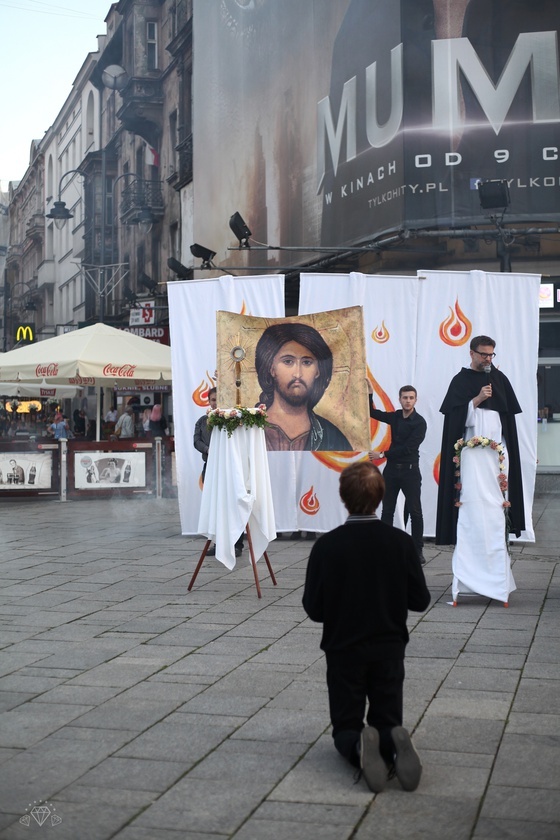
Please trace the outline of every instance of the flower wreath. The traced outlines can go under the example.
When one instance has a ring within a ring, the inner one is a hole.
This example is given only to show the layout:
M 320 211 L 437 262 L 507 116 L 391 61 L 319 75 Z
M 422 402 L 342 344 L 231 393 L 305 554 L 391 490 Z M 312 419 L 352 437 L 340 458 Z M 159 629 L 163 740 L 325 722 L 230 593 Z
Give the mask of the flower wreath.
M 504 500 L 502 504 L 506 520 L 506 539 L 510 530 L 509 511 L 512 503 L 507 499 L 508 481 L 505 471 L 505 448 L 503 444 L 482 436 L 474 436 L 468 440 L 458 439 L 454 445 L 455 454 L 453 458 L 453 462 L 455 466 L 455 471 L 456 483 L 454 484 L 455 494 L 455 506 L 459 508 L 462 504 L 460 497 L 462 486 L 460 479 L 461 473 L 461 457 L 462 451 L 466 448 L 471 449 L 477 447 L 487 448 L 488 447 L 496 452 L 498 457 L 499 471 L 497 478 L 500 489 Z
M 265 404 L 261 404 L 255 408 L 240 407 L 223 409 L 219 408 L 207 410 L 207 423 L 209 429 L 226 430 L 229 438 L 235 429 L 241 426 L 250 427 L 265 428 L 268 424 L 267 419 L 266 408 Z
M 507 499 L 506 495 L 508 487 L 508 481 L 505 472 L 505 449 L 503 445 L 491 439 L 481 436 L 475 436 L 468 440 L 460 439 L 454 444 L 455 454 L 452 461 L 455 465 L 455 477 L 460 479 L 460 474 L 461 454 L 464 448 L 487 447 L 497 452 L 499 465 L 499 472 L 497 479 L 504 498 L 503 507 L 508 508 L 512 505 Z M 455 483 L 456 496 L 455 507 L 461 507 L 460 494 L 462 487 L 460 480 Z

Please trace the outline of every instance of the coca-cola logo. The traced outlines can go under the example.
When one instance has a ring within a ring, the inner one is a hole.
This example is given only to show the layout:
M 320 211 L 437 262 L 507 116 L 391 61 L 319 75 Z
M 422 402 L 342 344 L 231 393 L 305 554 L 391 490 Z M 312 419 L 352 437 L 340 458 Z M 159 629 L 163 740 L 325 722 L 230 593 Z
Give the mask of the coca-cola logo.
M 103 369 L 103 375 L 105 376 L 121 378 L 133 378 L 136 369 L 136 365 L 125 364 L 120 366 L 116 366 L 112 364 L 107 364 Z
M 77 376 L 75 377 L 71 378 L 70 377 L 68 381 L 70 385 L 91 386 L 95 385 L 95 377 L 83 377 Z
M 49 363 L 44 365 L 38 365 L 36 368 L 35 374 L 38 378 L 39 376 L 46 377 L 54 376 L 58 375 L 58 363 Z

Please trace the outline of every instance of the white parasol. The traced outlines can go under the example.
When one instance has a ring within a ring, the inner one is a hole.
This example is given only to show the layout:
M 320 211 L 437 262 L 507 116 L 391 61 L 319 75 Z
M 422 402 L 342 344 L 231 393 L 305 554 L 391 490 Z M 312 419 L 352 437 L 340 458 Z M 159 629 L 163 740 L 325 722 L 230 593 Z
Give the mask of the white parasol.
M 49 384 L 61 384 L 79 386 L 105 385 L 110 382 L 134 384 L 136 380 L 171 380 L 171 347 L 138 336 L 127 331 L 116 329 L 105 324 L 96 324 L 7 352 L 0 356 L 0 379 L 30 382 L 40 382 L 44 380 Z
M 125 330 L 120 330 L 100 323 L 0 354 L 0 379 L 25 382 L 44 382 L 48 385 L 96 386 L 99 395 L 100 386 L 125 385 L 129 387 L 139 386 L 148 381 L 171 381 L 171 347 L 138 336 Z M 98 398 L 97 423 L 98 436 L 100 428 L 100 401 Z
M 79 395 L 82 389 L 78 387 L 59 385 L 49 385 L 45 382 L 37 383 L 31 382 L 27 383 L 17 382 L 0 382 L 0 397 L 35 398 L 55 399 L 72 398 Z

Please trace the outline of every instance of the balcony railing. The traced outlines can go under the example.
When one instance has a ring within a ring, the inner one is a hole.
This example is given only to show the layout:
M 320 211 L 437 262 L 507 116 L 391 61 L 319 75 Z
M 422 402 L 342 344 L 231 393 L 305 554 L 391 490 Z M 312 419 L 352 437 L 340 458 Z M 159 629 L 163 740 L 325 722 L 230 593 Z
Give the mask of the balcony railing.
M 193 180 L 193 135 L 190 134 L 176 146 L 176 150 L 179 156 L 179 180 L 182 185 Z
M 133 224 L 139 221 L 141 212 L 147 208 L 155 219 L 163 218 L 164 207 L 161 182 L 149 180 L 136 179 L 123 190 L 120 208 L 120 219 L 123 224 Z

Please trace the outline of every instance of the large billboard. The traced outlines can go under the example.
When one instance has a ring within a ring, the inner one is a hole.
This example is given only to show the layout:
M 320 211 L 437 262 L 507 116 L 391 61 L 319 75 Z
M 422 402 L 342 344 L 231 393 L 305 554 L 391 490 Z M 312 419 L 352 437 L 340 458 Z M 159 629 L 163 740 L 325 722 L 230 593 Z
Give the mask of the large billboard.
M 216 263 L 253 265 L 301 261 L 302 253 L 253 250 L 242 255 L 227 248 L 237 243 L 227 224 L 231 213 L 239 211 L 253 233 L 253 240 L 266 245 L 332 247 L 358 244 L 408 229 L 459 227 L 488 222 L 488 211 L 481 211 L 477 189 L 480 180 L 501 179 L 508 181 L 512 203 L 505 219 L 515 223 L 558 221 L 560 203 L 560 82 L 558 44 L 560 4 L 555 0 L 280 0 L 194 0 L 194 162 L 196 174 L 194 204 L 195 240 L 217 252 Z

